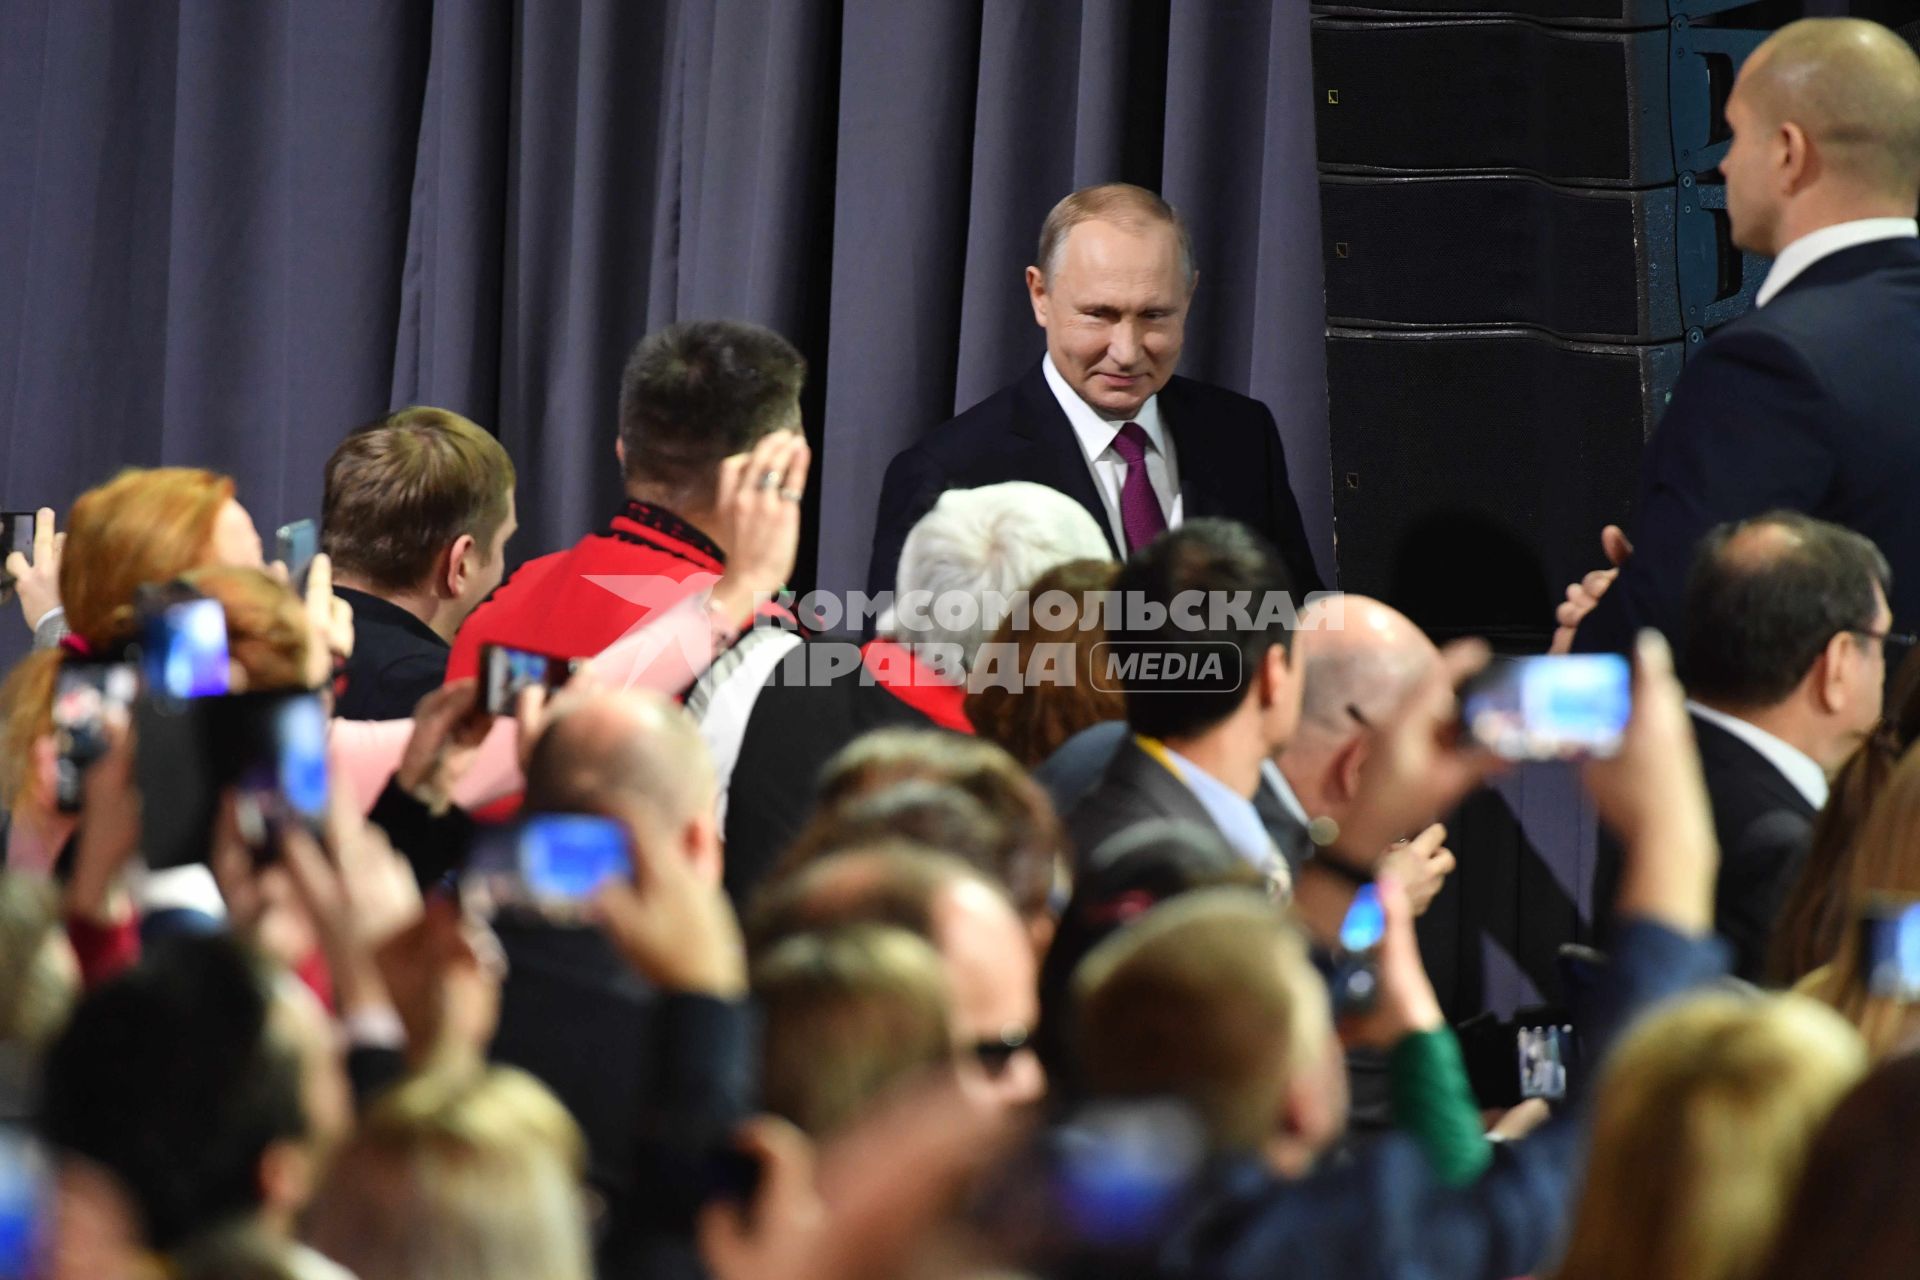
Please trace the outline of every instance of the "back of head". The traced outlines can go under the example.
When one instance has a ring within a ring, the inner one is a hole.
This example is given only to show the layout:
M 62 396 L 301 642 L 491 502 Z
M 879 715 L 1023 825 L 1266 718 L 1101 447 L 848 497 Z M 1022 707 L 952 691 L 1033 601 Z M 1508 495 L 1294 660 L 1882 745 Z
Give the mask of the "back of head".
M 225 476 L 190 468 L 127 469 L 110 481 L 80 495 L 69 513 L 59 584 L 66 625 L 96 652 L 108 653 L 133 638 L 137 623 L 135 599 L 140 586 L 165 582 L 210 561 L 216 519 L 234 493 L 233 481 Z M 51 731 L 51 707 L 60 659 L 58 650 L 29 654 L 8 676 L 0 693 L 0 714 L 5 720 L 4 742 L 0 742 L 0 801 L 13 802 L 25 780 L 23 770 L 35 739 Z
M 1744 1280 L 1755 1275 L 1818 1128 L 1867 1066 L 1858 1036 L 1828 1010 L 1799 996 L 1699 995 L 1647 1018 L 1613 1051 L 1598 1086 L 1589 1168 L 1560 1280 Z
M 1086 954 L 1119 929 L 1171 898 L 1199 889 L 1222 887 L 1264 890 L 1264 878 L 1213 829 L 1189 823 L 1157 820 L 1139 824 L 1110 838 L 1091 853 L 1079 875 L 1042 964 L 1040 979 L 1041 1023 L 1038 1050 L 1056 1089 L 1071 1080 L 1070 1045 L 1072 1014 L 1069 985 Z
M 271 1027 L 268 979 L 236 942 L 224 936 L 180 938 L 149 954 L 139 966 L 86 996 L 47 1056 L 41 1123 L 46 1138 L 57 1148 L 92 1161 L 114 1175 L 141 1210 L 148 1243 L 164 1252 L 199 1232 L 246 1218 L 263 1207 L 260 1160 L 276 1142 L 303 1137 L 307 1131 L 298 1051 Z
M 736 321 L 710 320 L 674 324 L 647 336 L 636 347 L 623 370 L 619 411 L 619 434 L 629 486 L 639 485 L 668 505 L 691 509 L 710 506 L 720 463 L 776 430 L 800 428 L 798 397 L 806 375 L 805 361 L 785 338 L 761 326 Z
M 308 1235 L 313 1244 L 362 1280 L 585 1280 L 591 1273 L 585 1213 L 579 1180 L 584 1145 L 577 1128 L 558 1100 L 523 1073 L 496 1069 L 475 1075 L 430 1075 L 417 1078 L 386 1093 L 365 1116 L 357 1134 L 339 1151 L 309 1216 Z
M 1352 712 L 1357 707 L 1371 724 L 1379 722 L 1404 700 L 1437 659 L 1437 647 L 1411 620 L 1383 602 L 1353 593 L 1319 597 L 1300 611 L 1293 644 L 1303 672 L 1301 733 L 1347 737 L 1363 728 Z
M 1812 1144 L 1797 1191 L 1783 1216 L 1772 1257 L 1759 1273 L 1761 1280 L 1892 1280 L 1911 1276 L 1920 1253 L 1920 1216 L 1912 1208 L 1920 1199 L 1920 1163 L 1913 1156 L 1920 1143 L 1920 1057 L 1908 1055 L 1885 1062 L 1838 1104 Z
M 990 638 L 986 659 L 977 659 L 964 712 L 978 734 L 1001 745 L 1021 764 L 1032 767 L 1047 759 L 1064 741 L 1091 725 L 1125 718 L 1125 700 L 1118 690 L 1095 677 L 1094 657 L 1107 634 L 1100 612 L 1100 596 L 1112 590 L 1119 566 L 1105 559 L 1077 559 L 1055 567 L 1032 582 L 1025 617 L 1011 616 Z
M 394 593 L 418 587 L 450 544 L 464 534 L 473 537 L 483 560 L 491 555 L 494 538 L 506 519 L 516 473 L 499 441 L 468 419 L 445 409 L 417 406 L 399 411 L 348 436 L 334 451 L 326 466 L 321 522 L 321 546 L 332 557 L 336 574 Z
M 1195 277 L 1196 265 L 1191 236 L 1180 214 L 1158 194 L 1146 188 L 1123 182 L 1112 182 L 1080 188 L 1057 202 L 1042 225 L 1034 263 L 1048 279 L 1053 276 L 1070 231 L 1085 221 L 1104 221 L 1134 232 L 1155 225 L 1170 226 L 1177 238 L 1185 277 L 1190 284 Z
M 1073 982 L 1073 1059 L 1086 1094 L 1095 1099 L 1178 1099 L 1193 1107 L 1217 1150 L 1254 1151 L 1276 1132 L 1290 1078 L 1322 1052 L 1331 1033 L 1326 988 L 1308 961 L 1304 941 L 1264 896 L 1249 890 L 1224 888 L 1194 891 L 1156 908 L 1101 943 L 1082 962 Z
M 750 952 L 757 958 L 780 941 L 801 933 L 856 924 L 882 924 L 898 927 L 936 944 L 936 899 L 951 885 L 970 882 L 992 884 L 980 872 L 958 857 L 895 838 L 835 852 L 767 884 L 749 906 L 744 924 Z
M 1751 60 L 1744 82 L 1763 128 L 1797 123 L 1819 151 L 1832 177 L 1863 196 L 1886 200 L 1910 213 L 1920 201 L 1920 55 L 1894 32 L 1875 22 L 1845 17 L 1796 21 L 1773 34 Z
M 1873 629 L 1877 621 L 1878 597 L 1890 593 L 1891 573 L 1884 556 L 1869 540 L 1850 530 L 1794 512 L 1776 512 L 1713 529 L 1701 542 L 1688 577 L 1679 671 L 1690 695 L 1725 709 L 1753 710 L 1778 705 L 1794 692 L 1835 634 Z
M 1290 649 L 1294 607 L 1291 577 L 1272 546 L 1246 526 L 1226 519 L 1191 520 L 1137 551 L 1121 570 L 1116 584 L 1122 604 L 1121 617 L 1108 619 L 1116 648 L 1108 652 L 1118 663 L 1102 674 L 1125 688 L 1128 724 L 1138 733 L 1162 739 L 1196 736 L 1225 720 L 1242 705 L 1271 647 Z M 1191 658 L 1210 653 L 1220 658 L 1217 668 L 1192 669 Z M 1178 679 L 1162 678 L 1181 659 Z
M 852 925 L 792 936 L 772 946 L 753 967 L 751 988 L 764 1017 L 762 1088 L 765 1106 L 818 1140 L 844 1128 L 894 1086 L 952 1062 L 954 1051 L 947 979 L 939 956 L 927 941 L 900 928 L 881 925 Z
M 715 784 L 711 759 L 690 715 L 670 699 L 644 690 L 596 690 L 590 695 L 561 696 L 549 723 L 537 741 L 527 767 L 525 802 L 531 812 L 586 812 L 631 811 L 668 830 L 712 809 Z
M 1108 556 L 1106 536 L 1082 504 L 1047 486 L 1021 480 L 973 488 L 946 490 L 907 535 L 898 565 L 894 637 L 908 643 L 953 647 L 961 668 L 971 668 L 981 643 L 1010 617 L 1014 597 L 1046 572 L 1068 561 Z
M 959 785 L 927 779 L 909 779 L 841 804 L 820 808 L 781 861 L 783 874 L 837 851 L 898 839 L 957 855 L 1004 887 L 1024 916 L 1046 912 L 1056 879 L 1063 836 L 1045 797 L 1012 796 L 996 810 Z
M 74 1000 L 77 975 L 63 935 L 59 930 L 58 900 L 52 885 L 36 877 L 0 871 L 0 1048 L 36 1052 L 56 1035 Z

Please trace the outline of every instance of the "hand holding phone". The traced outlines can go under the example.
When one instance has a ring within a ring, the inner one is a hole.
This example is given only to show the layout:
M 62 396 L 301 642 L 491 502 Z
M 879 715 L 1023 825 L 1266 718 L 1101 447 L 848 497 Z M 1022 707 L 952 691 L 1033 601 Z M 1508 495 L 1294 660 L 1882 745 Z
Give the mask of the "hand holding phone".
M 1535 761 L 1612 756 L 1618 749 L 1631 712 L 1631 672 L 1625 658 L 1612 654 L 1495 659 L 1485 670 L 1461 690 L 1461 721 L 1471 737 L 1505 760 Z
M 56 759 L 56 807 L 63 813 L 79 813 L 85 772 L 107 752 L 109 724 L 126 720 L 138 691 L 138 676 L 131 664 L 86 662 L 70 658 L 62 663 L 56 681 L 52 713 Z
M 280 526 L 276 533 L 276 560 L 285 567 L 289 583 L 296 592 L 304 593 L 307 572 L 318 550 L 318 534 L 316 522 L 310 518 L 299 520 Z
M 229 693 L 231 677 L 226 616 L 219 601 L 200 596 L 182 584 L 141 587 L 136 599 L 141 618 L 141 666 L 147 693 L 157 699 L 179 701 Z
M 484 711 L 494 715 L 512 715 L 519 695 L 524 689 L 543 686 L 550 692 L 563 687 L 579 667 L 578 661 L 500 645 L 484 645 L 480 655 Z
M 476 835 L 462 883 L 483 915 L 507 907 L 526 909 L 558 921 L 573 922 L 585 920 L 589 902 L 605 883 L 633 876 L 628 831 L 619 821 L 594 815 L 540 814 L 516 823 L 484 828 Z
M 1366 884 L 1357 891 L 1342 923 L 1330 982 L 1336 1018 L 1364 1015 L 1372 1011 L 1377 1003 L 1380 987 L 1379 954 L 1386 930 L 1385 912 L 1376 884 Z

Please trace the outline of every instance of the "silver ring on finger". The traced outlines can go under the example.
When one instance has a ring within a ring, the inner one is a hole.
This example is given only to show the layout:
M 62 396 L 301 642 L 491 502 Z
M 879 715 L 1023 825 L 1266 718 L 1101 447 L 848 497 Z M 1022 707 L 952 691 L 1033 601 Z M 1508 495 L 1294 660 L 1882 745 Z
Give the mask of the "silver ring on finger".
M 801 501 L 803 496 L 802 491 L 785 488 L 779 490 L 778 496 L 787 501 L 797 503 Z
M 769 469 L 762 474 L 757 484 L 757 489 L 763 491 L 773 489 L 778 485 L 782 477 L 782 473 L 776 469 Z

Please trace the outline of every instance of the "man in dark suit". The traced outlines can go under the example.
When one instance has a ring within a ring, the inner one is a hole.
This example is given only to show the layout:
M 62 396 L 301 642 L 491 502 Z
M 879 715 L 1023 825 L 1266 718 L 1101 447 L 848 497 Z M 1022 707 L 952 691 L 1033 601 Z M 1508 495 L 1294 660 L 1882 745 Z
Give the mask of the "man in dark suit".
M 1902 631 L 1920 621 L 1920 372 L 1920 247 L 1913 213 L 1920 201 L 1920 58 L 1892 32 L 1869 21 L 1833 19 L 1796 22 L 1772 36 L 1745 64 L 1725 110 L 1734 135 L 1723 165 L 1734 242 L 1747 251 L 1776 257 L 1751 314 L 1723 328 L 1691 358 L 1646 453 L 1631 543 L 1614 527 L 1602 538 L 1614 566 L 1571 586 L 1554 647 L 1624 651 L 1643 625 L 1678 635 L 1685 577 L 1695 545 L 1711 526 L 1781 508 L 1802 511 L 1863 533 L 1885 552 L 1894 569 L 1893 619 Z
M 1119 559 L 1185 519 L 1224 516 L 1250 525 L 1277 546 L 1298 591 L 1320 587 L 1273 416 L 1263 404 L 1231 391 L 1175 376 L 1197 275 L 1188 234 L 1174 210 L 1151 191 L 1117 182 L 1076 191 L 1053 209 L 1042 229 L 1037 264 L 1025 270 L 1035 320 L 1047 333 L 1047 353 L 1026 374 L 897 455 L 886 472 L 868 584 L 874 594 L 892 589 L 905 536 L 943 491 L 1013 480 L 1035 481 L 1070 495 L 1096 517 Z
M 1736 973 L 1763 981 L 1770 937 L 1782 899 L 1806 858 L 1814 818 L 1827 799 L 1828 781 L 1874 728 L 1882 706 L 1890 577 L 1885 558 L 1862 536 L 1832 524 L 1787 511 L 1713 529 L 1703 541 L 1688 583 L 1680 664 L 1722 853 L 1715 891 L 1715 928 L 1734 948 Z M 1610 860 L 1601 859 L 1603 892 Z
M 466 418 L 442 409 L 413 406 L 350 435 L 337 447 L 326 466 L 321 529 L 322 546 L 332 558 L 336 592 L 354 614 L 355 643 L 346 667 L 347 684 L 336 708 L 342 719 L 409 719 L 421 698 L 444 684 L 451 641 L 467 616 L 503 579 L 506 543 L 516 529 L 513 465 L 496 439 Z
M 1256 868 L 1285 882 L 1291 877 L 1252 800 L 1261 785 L 1262 764 L 1291 734 L 1300 716 L 1301 680 L 1290 654 L 1293 613 L 1288 604 L 1291 581 L 1275 550 L 1249 529 L 1229 521 L 1204 519 L 1191 522 L 1149 544 L 1131 558 L 1116 580 L 1123 616 L 1107 620 L 1114 644 L 1096 656 L 1095 680 L 1110 680 L 1124 689 L 1131 736 L 1120 744 L 1097 787 L 1068 815 L 1068 830 L 1080 859 L 1087 859 L 1111 836 L 1149 818 L 1187 821 L 1215 829 Z M 1199 602 L 1198 610 L 1183 609 L 1176 601 Z M 1237 600 L 1242 615 L 1226 607 Z

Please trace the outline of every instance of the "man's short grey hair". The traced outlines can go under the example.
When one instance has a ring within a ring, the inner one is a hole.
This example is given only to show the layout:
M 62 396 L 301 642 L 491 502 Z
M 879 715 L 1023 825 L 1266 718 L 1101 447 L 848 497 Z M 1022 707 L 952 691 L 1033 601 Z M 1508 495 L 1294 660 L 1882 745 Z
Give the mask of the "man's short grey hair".
M 1196 269 L 1191 233 L 1176 209 L 1155 192 L 1132 184 L 1116 182 L 1080 188 L 1059 201 L 1045 219 L 1037 248 L 1036 263 L 1045 278 L 1051 281 L 1070 230 L 1086 221 L 1103 220 L 1134 232 L 1153 224 L 1169 225 L 1176 235 L 1185 282 L 1192 285 Z
M 1079 502 L 1047 486 L 1022 480 L 974 488 L 948 490 L 911 530 L 901 551 L 891 629 L 894 639 L 919 645 L 957 646 L 962 666 L 970 670 L 980 645 L 1006 621 L 1011 599 L 1048 571 L 1070 561 L 1086 559 L 1112 560 L 1111 549 L 1098 523 Z M 924 592 L 932 597 L 917 604 L 910 598 Z

